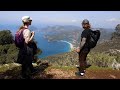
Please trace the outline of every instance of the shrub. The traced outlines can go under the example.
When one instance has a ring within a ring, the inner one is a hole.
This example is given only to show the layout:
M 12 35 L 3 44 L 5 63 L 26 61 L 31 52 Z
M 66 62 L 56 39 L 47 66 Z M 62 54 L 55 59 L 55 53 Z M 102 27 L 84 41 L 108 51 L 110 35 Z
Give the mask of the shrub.
M 113 60 L 117 58 L 116 56 L 110 56 L 109 54 L 105 53 L 97 53 L 99 52 L 95 53 L 93 52 L 87 55 L 89 56 L 87 58 L 89 63 L 96 66 L 103 67 L 108 67 L 112 64 Z
M 10 30 L 2 30 L 4 31 L 0 31 L 0 45 L 11 44 L 13 43 L 13 37 Z

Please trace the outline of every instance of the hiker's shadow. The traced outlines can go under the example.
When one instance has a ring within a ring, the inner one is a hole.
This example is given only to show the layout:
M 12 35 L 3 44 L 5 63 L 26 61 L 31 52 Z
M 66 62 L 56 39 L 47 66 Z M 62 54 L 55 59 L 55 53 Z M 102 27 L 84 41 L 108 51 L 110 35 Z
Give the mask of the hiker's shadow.
M 53 75 L 49 74 L 47 74 L 45 70 L 50 66 L 48 63 L 40 63 L 39 65 L 35 66 L 35 69 L 38 71 L 33 74 L 32 75 L 32 79 L 49 79 L 53 78 Z M 4 72 L 0 73 L 0 79 L 22 79 L 21 76 L 21 66 L 17 67 L 15 67 L 11 69 Z
M 34 68 L 38 70 L 37 71 L 36 73 L 32 75 L 33 79 L 52 79 L 53 77 L 53 75 L 49 74 L 47 74 L 45 70 L 50 66 L 48 63 L 42 63 L 40 64 Z
M 19 79 L 21 76 L 20 77 L 21 73 L 21 66 L 19 67 L 14 67 L 11 69 L 7 70 L 4 72 L 0 72 L 0 79 Z

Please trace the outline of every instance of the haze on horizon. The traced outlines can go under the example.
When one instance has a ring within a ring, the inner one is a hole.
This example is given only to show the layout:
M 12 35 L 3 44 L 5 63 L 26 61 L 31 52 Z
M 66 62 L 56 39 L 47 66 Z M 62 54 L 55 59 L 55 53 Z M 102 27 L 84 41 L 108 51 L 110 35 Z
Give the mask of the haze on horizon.
M 92 27 L 97 28 L 95 27 L 104 28 L 112 28 L 114 29 L 117 24 L 120 24 L 120 11 L 0 11 L 0 23 L 1 25 L 8 24 L 8 25 L 10 24 L 14 25 L 15 24 L 21 25 L 22 24 L 21 17 L 23 16 L 27 16 L 25 15 L 31 16 L 33 20 L 32 25 L 45 24 L 51 25 L 49 24 L 57 25 L 71 25 L 80 26 L 81 28 L 81 23 L 83 19 L 88 19 L 90 22 Z

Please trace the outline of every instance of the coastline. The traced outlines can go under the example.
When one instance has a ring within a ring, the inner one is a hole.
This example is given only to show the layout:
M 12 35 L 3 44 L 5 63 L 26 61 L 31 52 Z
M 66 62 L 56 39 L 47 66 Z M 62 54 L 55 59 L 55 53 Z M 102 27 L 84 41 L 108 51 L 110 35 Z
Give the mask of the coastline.
M 62 52 L 61 50 L 63 50 L 63 52 L 70 52 L 74 50 L 74 47 L 72 43 L 69 42 L 64 40 L 60 40 L 54 43 L 60 42 L 59 43 L 66 43 L 67 45 L 66 47 L 61 47 L 61 49 L 60 50 L 58 50 L 58 52 L 57 52 L 56 51 L 54 52 L 55 48 L 53 49 L 53 51 L 51 52 L 52 49 L 48 47 L 52 45 L 53 46 L 54 45 L 52 42 L 49 42 L 45 39 L 45 40 L 43 39 L 44 40 L 43 46 L 41 45 L 42 46 L 41 48 L 42 48 L 43 52 L 42 54 L 38 56 L 38 58 L 45 58 L 45 57 L 51 56 L 55 54 L 60 54 L 58 53 L 59 51 Z M 48 49 L 47 49 L 48 51 L 44 51 L 46 49 L 44 48 L 45 47 L 44 44 L 47 45 Z M 51 52 L 50 55 L 48 53 L 50 49 L 50 52 Z M 41 41 L 42 41 L 42 38 Z M 45 42 L 45 41 L 47 41 Z M 47 43 L 48 43 L 48 44 Z M 39 45 L 38 45 L 39 46 Z M 55 45 L 56 46 L 56 45 Z M 63 48 L 64 48 L 64 49 Z M 56 52 L 56 53 L 55 52 Z
M 61 40 L 59 41 L 64 42 L 65 42 L 69 44 L 70 46 L 70 50 L 68 51 L 73 51 L 74 49 L 74 48 L 73 44 L 67 41 Z

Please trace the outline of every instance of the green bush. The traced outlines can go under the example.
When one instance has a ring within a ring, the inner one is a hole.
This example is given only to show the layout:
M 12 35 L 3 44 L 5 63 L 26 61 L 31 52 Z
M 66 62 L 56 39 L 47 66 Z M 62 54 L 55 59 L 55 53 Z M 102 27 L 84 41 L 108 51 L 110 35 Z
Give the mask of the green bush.
M 0 64 L 6 64 L 6 57 L 8 56 L 4 55 L 1 55 L 0 58 Z
M 14 44 L 9 44 L 5 45 L 0 45 L 0 64 L 3 64 L 16 62 L 18 53 L 18 50 Z
M 87 55 L 89 56 L 87 58 L 89 63 L 96 66 L 103 67 L 110 67 L 111 63 L 112 65 L 113 60 L 117 58 L 116 56 L 110 56 L 109 53 L 97 53 L 99 52 L 95 53 L 93 52 Z
M 13 37 L 10 30 L 2 30 L 4 31 L 0 31 L 0 45 L 11 44 L 13 43 Z

